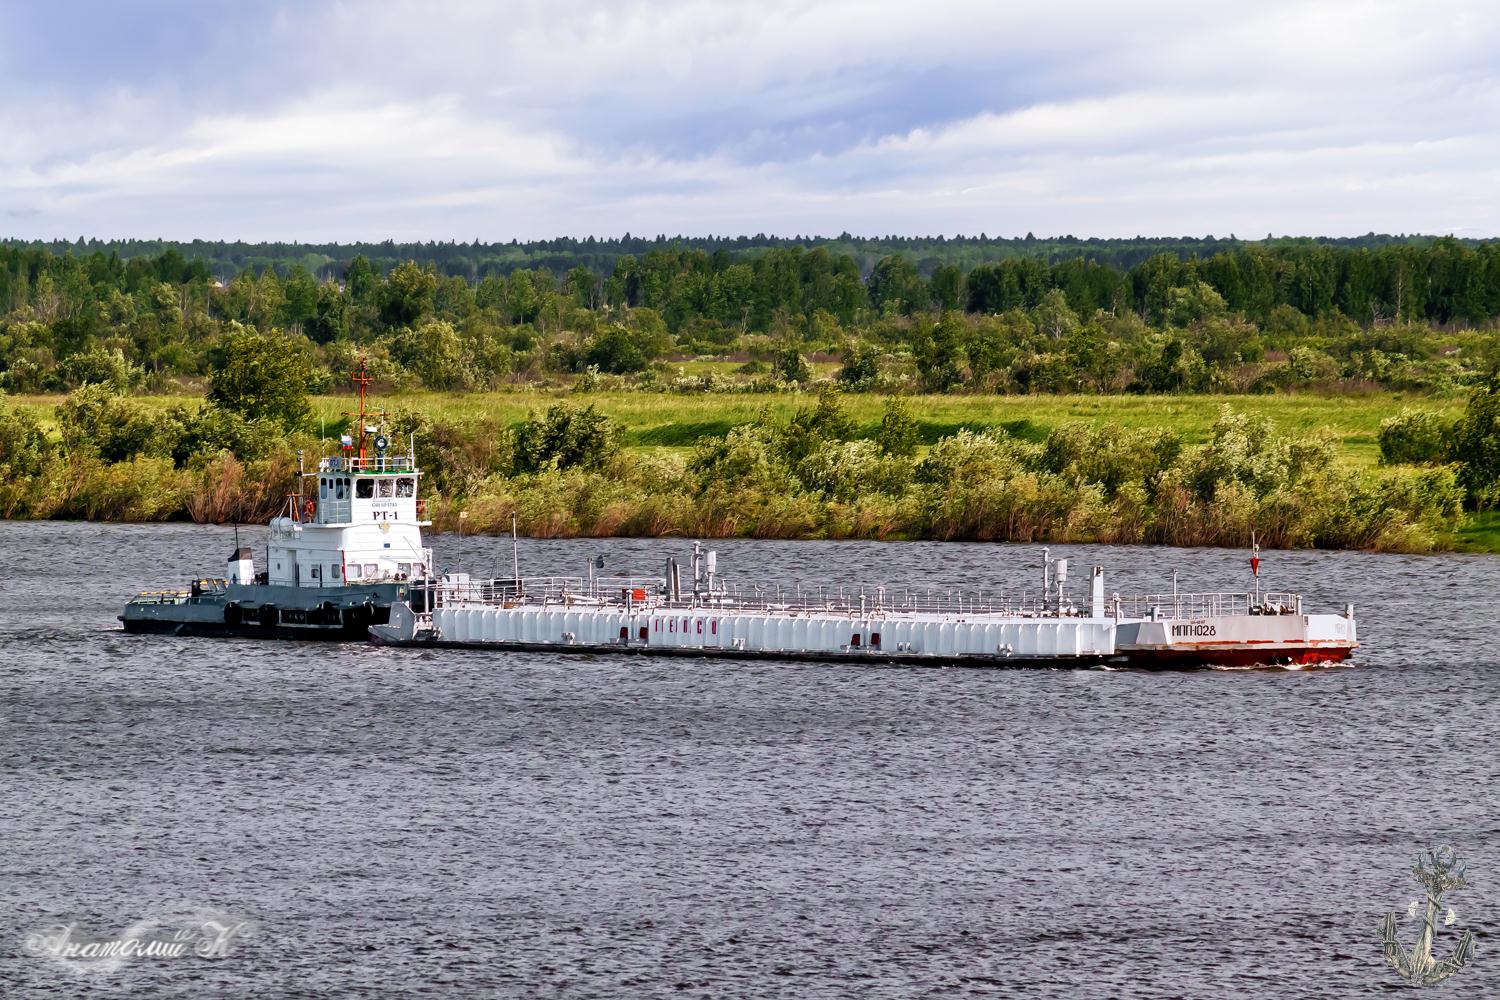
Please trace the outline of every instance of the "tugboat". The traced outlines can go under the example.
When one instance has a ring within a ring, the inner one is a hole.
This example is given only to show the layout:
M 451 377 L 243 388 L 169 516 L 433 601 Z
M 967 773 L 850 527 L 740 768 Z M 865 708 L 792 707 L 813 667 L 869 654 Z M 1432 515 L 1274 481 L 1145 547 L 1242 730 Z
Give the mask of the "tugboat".
M 339 453 L 321 459 L 315 474 L 303 471 L 300 456 L 297 486 L 278 515 L 270 520 L 264 567 L 257 572 L 250 548 L 238 546 L 228 557 L 225 576 L 192 580 L 187 590 L 143 592 L 128 603 L 119 618 L 126 632 L 199 636 L 368 641 L 370 626 L 387 623 L 394 602 L 409 606 L 410 589 L 431 575 L 432 551 L 423 547 L 422 527 L 430 525 L 419 491 L 420 475 L 411 438 L 405 454 L 393 453 L 383 428 L 367 421 L 366 388 L 370 381 L 362 364 L 353 380 L 360 386 L 357 435 L 343 435 Z

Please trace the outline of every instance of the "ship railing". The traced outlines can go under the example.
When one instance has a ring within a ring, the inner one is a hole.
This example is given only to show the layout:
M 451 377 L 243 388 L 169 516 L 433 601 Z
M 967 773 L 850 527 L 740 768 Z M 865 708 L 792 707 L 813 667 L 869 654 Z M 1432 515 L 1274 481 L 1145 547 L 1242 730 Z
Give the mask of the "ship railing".
M 578 577 L 524 577 L 519 580 L 512 578 L 445 580 L 430 581 L 421 587 L 429 593 L 432 606 L 506 604 L 522 603 L 542 605 L 601 606 L 653 601 L 662 597 L 666 583 L 662 578 L 614 577 L 589 579 Z
M 178 605 L 187 603 L 192 595 L 189 591 L 148 591 L 137 594 L 129 603 L 136 605 Z
M 1110 601 L 1112 611 L 1124 618 L 1195 619 L 1226 616 L 1298 614 L 1301 608 L 1301 595 L 1285 592 L 1225 592 L 1221 593 L 1170 593 L 1123 596 Z
M 754 611 L 766 610 L 790 613 L 977 615 L 1003 615 L 1017 617 L 1036 617 L 1083 614 L 1083 608 L 1064 597 L 1060 612 L 1056 600 L 1045 605 L 1037 593 L 994 591 L 989 592 L 865 585 L 746 585 L 730 584 L 711 593 L 683 596 L 682 605 Z
M 1044 605 L 1038 593 L 977 592 L 881 586 L 716 585 L 712 590 L 702 587 L 695 593 L 689 586 L 673 595 L 666 580 L 659 577 L 525 577 L 518 581 L 508 578 L 433 581 L 420 587 L 429 593 L 429 606 L 518 605 L 586 607 L 646 607 L 676 610 L 710 609 L 725 613 L 746 612 L 869 614 L 1000 615 L 1015 617 L 1074 617 L 1088 614 L 1086 604 L 1065 596 L 1059 609 L 1056 597 Z
M 777 585 L 720 584 L 694 592 L 689 584 L 674 595 L 667 580 L 659 577 L 547 577 L 441 580 L 422 585 L 429 595 L 429 608 L 450 605 L 519 605 L 586 607 L 648 607 L 677 610 L 710 609 L 726 613 L 749 612 L 867 614 L 986 615 L 1013 617 L 1082 617 L 1091 614 L 1089 597 L 1065 593 L 1060 603 L 1055 594 L 1044 601 L 1038 592 L 991 592 L 879 586 Z M 1124 618 L 1191 619 L 1226 616 L 1300 614 L 1301 596 L 1284 592 L 1179 593 L 1110 596 L 1104 603 L 1105 616 Z
M 387 454 L 383 456 L 369 456 L 362 458 L 354 455 L 346 456 L 330 456 L 319 460 L 319 472 L 360 472 L 385 474 L 406 473 L 411 474 L 417 471 L 414 456 L 409 454 Z

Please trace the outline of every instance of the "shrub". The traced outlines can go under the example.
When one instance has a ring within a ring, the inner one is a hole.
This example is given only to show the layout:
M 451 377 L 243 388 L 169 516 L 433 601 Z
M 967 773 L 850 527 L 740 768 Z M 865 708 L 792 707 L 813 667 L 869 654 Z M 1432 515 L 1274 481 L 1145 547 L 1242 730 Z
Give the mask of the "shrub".
M 0 478 L 7 481 L 39 475 L 51 456 L 52 445 L 36 419 L 29 411 L 9 408 L 0 399 Z
M 876 440 L 884 454 L 905 457 L 914 455 L 919 433 L 917 424 L 904 397 L 896 396 L 887 400 Z
M 1436 464 L 1449 461 L 1449 449 L 1456 429 L 1456 422 L 1436 412 L 1403 408 L 1397 415 L 1384 419 L 1381 424 L 1378 438 L 1382 464 Z
M 130 363 L 119 348 L 112 349 L 96 348 L 89 351 L 74 355 L 65 360 L 59 368 L 59 375 L 64 384 L 75 387 L 91 384 L 102 385 L 117 393 L 124 393 L 144 380 L 144 369 Z
M 138 403 L 122 398 L 104 385 L 86 385 L 73 393 L 56 408 L 56 418 L 62 433 L 64 447 L 68 452 L 90 451 L 108 462 L 124 462 L 144 453 L 158 453 L 171 449 L 162 447 L 160 431 L 162 422 L 154 418 Z
M 269 418 L 289 428 L 306 424 L 310 414 L 307 392 L 310 370 L 305 348 L 308 342 L 284 336 L 237 331 L 228 335 L 223 343 L 222 360 L 211 376 L 209 398 L 214 404 L 238 413 L 250 420 Z
M 0 403 L 0 517 L 9 518 L 26 512 L 35 516 L 46 513 L 32 510 L 33 495 L 52 458 L 53 447 L 36 419 L 27 411 L 11 409 Z
M 575 467 L 590 469 L 602 468 L 621 448 L 623 435 L 620 426 L 590 405 L 580 408 L 558 403 L 540 417 L 533 414 L 513 432 L 512 470 L 517 474 L 535 473 L 547 468 L 565 469 Z
M 1152 489 L 1161 474 L 1178 460 L 1184 448 L 1179 434 L 1170 428 L 1147 428 L 1128 430 L 1114 424 L 1106 424 L 1097 428 L 1081 423 L 1067 423 L 1053 430 L 1044 442 L 1040 460 L 1042 468 L 1075 482 L 1102 486 L 1106 497 L 1112 497 L 1128 483 L 1137 483 Z
M 867 391 L 877 383 L 880 375 L 880 363 L 881 353 L 875 348 L 856 342 L 845 350 L 843 364 L 836 377 L 838 381 L 854 391 Z
M 812 407 L 803 407 L 798 409 L 781 433 L 781 442 L 789 463 L 798 463 L 825 441 L 846 441 L 855 437 L 856 427 L 840 400 L 837 388 L 831 383 L 823 383 L 819 388 L 817 403 Z
M 666 350 L 666 335 L 664 329 L 659 331 L 652 325 L 634 328 L 618 324 L 610 324 L 593 337 L 582 357 L 583 363 L 606 373 L 624 374 L 642 371 Z
M 451 323 L 440 320 L 429 320 L 414 329 L 402 329 L 391 342 L 391 353 L 394 360 L 417 375 L 428 388 L 439 390 L 465 390 L 473 388 L 477 382 L 477 373 L 470 360 L 468 346 Z
M 876 442 L 861 440 L 828 442 L 820 446 L 800 462 L 797 468 L 797 476 L 806 489 L 839 501 L 851 501 L 864 494 L 899 495 L 910 482 L 910 467 L 905 461 L 883 454 Z
M 799 384 L 811 381 L 813 376 L 811 367 L 799 351 L 794 347 L 787 347 L 776 352 L 772 364 L 774 374 L 780 379 L 786 382 Z
M 734 427 L 725 436 L 708 439 L 697 445 L 687 467 L 695 482 L 698 495 L 739 490 L 759 493 L 785 492 L 795 489 L 796 483 L 791 474 L 785 449 L 781 446 L 776 429 L 762 423 Z
M 1467 492 L 1470 506 L 1482 510 L 1500 504 L 1500 373 L 1473 388 L 1464 414 L 1456 428 L 1453 454 L 1460 459 L 1459 481 Z
M 270 418 L 248 419 L 240 413 L 215 406 L 201 406 L 195 414 L 179 406 L 169 410 L 162 420 L 162 435 L 167 440 L 166 449 L 179 467 L 195 460 L 227 452 L 243 460 L 255 460 L 269 455 L 283 439 L 283 428 Z
M 88 520 L 139 521 L 163 520 L 182 509 L 185 493 L 181 476 L 166 458 L 137 455 L 127 460 L 107 463 L 91 456 L 76 459 L 69 466 L 70 485 L 67 499 L 54 515 L 83 518 Z

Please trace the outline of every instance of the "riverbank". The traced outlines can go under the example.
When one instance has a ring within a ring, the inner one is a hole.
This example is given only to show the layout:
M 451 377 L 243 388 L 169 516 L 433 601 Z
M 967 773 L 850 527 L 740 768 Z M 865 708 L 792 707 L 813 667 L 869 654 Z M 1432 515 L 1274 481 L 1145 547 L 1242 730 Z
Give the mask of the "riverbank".
M 416 394 L 382 398 L 392 437 L 414 436 L 435 528 L 472 533 L 508 533 L 513 515 L 528 536 L 886 539 L 1241 546 L 1255 534 L 1267 548 L 1341 548 L 1389 551 L 1500 551 L 1500 527 L 1493 516 L 1468 518 L 1452 466 L 1378 466 L 1380 421 L 1410 401 L 1401 395 L 1186 397 L 887 397 L 842 393 L 715 396 L 656 393 L 552 393 Z M 269 424 L 225 424 L 226 416 L 189 397 L 95 397 L 61 400 L 42 397 L 6 400 L 15 440 L 0 489 L 0 514 L 12 518 L 255 523 L 273 516 L 295 490 L 296 450 L 313 460 L 348 426 L 346 397 L 317 398 L 308 430 L 289 433 Z M 1426 408 L 1458 412 L 1458 401 L 1423 399 Z

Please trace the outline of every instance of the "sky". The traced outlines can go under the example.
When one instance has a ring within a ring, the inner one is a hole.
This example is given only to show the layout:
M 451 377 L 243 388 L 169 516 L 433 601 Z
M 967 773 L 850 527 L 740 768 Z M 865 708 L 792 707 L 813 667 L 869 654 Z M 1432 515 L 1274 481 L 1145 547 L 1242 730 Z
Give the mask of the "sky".
M 1485 2 L 1261 1 L 1243 4 L 926 0 L 922 2 L 474 2 L 57 2 L 0 1 L 0 236 L 334 241 L 535 239 L 566 235 L 977 235 L 1355 235 L 1371 232 L 1500 236 L 1500 5 Z

